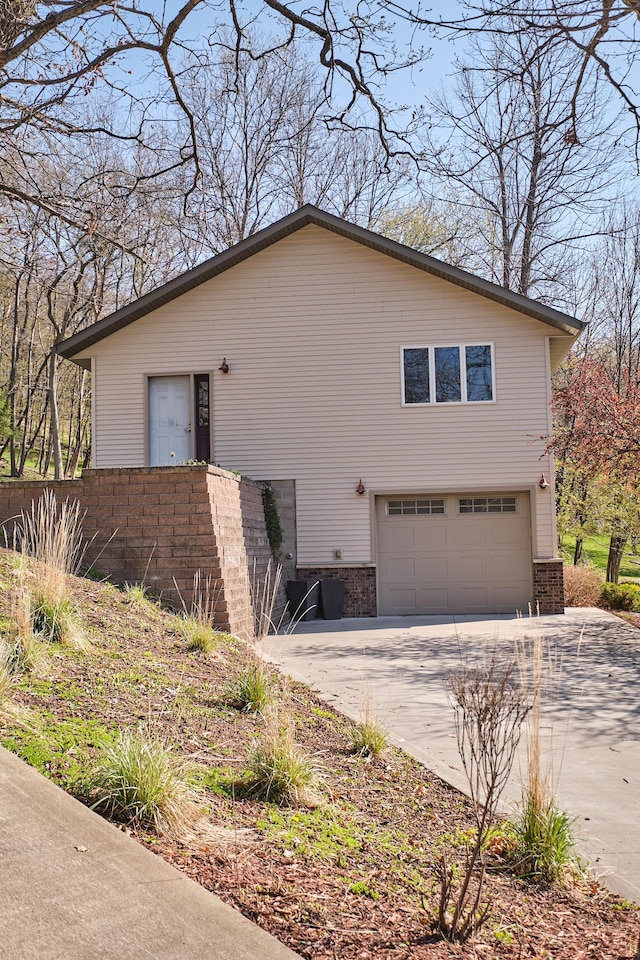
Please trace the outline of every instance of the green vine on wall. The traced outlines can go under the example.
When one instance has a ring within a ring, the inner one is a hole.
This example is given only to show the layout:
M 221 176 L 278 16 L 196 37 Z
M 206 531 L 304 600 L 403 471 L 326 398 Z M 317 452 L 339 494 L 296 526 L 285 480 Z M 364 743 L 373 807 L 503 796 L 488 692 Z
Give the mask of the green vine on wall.
M 268 539 L 272 554 L 276 560 L 279 559 L 279 555 L 284 536 L 276 503 L 274 492 L 270 486 L 264 486 L 262 494 L 265 521 Z

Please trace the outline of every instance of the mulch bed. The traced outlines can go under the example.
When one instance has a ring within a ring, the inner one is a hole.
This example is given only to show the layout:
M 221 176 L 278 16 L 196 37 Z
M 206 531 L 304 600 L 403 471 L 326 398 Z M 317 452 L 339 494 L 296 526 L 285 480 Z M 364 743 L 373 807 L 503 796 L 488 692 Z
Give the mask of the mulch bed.
M 226 701 L 225 688 L 230 676 L 254 659 L 251 649 L 239 643 L 223 644 L 217 657 L 187 652 L 169 613 L 154 604 L 134 608 L 114 586 L 79 579 L 72 588 L 75 602 L 94 649 L 86 655 L 54 649 L 46 673 L 20 683 L 15 698 L 32 716 L 46 716 L 46 736 L 54 741 L 56 728 L 86 731 L 75 747 L 64 741 L 39 763 L 47 776 L 82 795 L 82 784 L 76 779 L 78 762 L 92 766 L 100 750 L 99 740 L 86 735 L 87 721 L 111 730 L 144 722 L 171 742 L 201 773 L 200 802 L 207 812 L 197 826 L 180 839 L 123 829 L 309 960 L 421 960 L 425 958 L 532 958 L 536 960 L 636 960 L 640 923 L 637 909 L 588 879 L 559 890 L 516 878 L 502 861 L 499 846 L 490 855 L 487 894 L 491 902 L 489 920 L 468 944 L 450 944 L 432 930 L 438 895 L 437 862 L 443 852 L 450 861 L 461 858 L 474 820 L 468 800 L 407 755 L 393 749 L 376 761 L 350 755 L 346 746 L 349 721 L 304 688 L 273 675 L 295 719 L 297 738 L 321 771 L 321 804 L 315 809 L 281 809 L 245 796 L 241 784 L 247 750 L 263 728 L 264 718 L 238 712 Z M 7 717 L 0 719 L 0 740 L 23 755 L 29 754 L 30 736 Z M 10 579 L 9 554 L 0 552 L 0 632 L 7 623 Z

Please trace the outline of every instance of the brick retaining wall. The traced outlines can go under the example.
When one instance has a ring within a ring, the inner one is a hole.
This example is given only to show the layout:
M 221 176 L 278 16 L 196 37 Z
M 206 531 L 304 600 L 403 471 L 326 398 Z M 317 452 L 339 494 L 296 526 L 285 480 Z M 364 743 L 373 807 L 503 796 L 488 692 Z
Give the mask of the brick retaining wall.
M 85 561 L 120 583 L 127 581 L 144 583 L 175 606 L 191 606 L 194 574 L 212 578 L 216 626 L 248 639 L 254 631 L 250 584 L 254 568 L 257 579 L 263 578 L 271 556 L 264 521 L 261 485 L 209 465 L 85 470 L 81 480 L 52 482 L 42 481 L 0 481 L 0 522 L 10 534 L 13 521 L 47 488 L 53 489 L 58 499 L 78 499 L 85 516 L 82 527 L 89 542 Z M 280 611 L 284 605 L 283 592 L 278 601 Z

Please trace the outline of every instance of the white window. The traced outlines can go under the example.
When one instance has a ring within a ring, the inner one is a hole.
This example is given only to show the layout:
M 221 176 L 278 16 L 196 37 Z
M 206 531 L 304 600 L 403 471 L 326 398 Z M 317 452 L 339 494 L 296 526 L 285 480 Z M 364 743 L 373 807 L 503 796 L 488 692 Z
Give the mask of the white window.
M 459 510 L 460 514 L 494 513 L 516 513 L 516 497 L 503 496 L 501 497 L 487 497 L 461 498 L 459 501 Z
M 493 344 L 466 344 L 420 347 L 404 347 L 402 351 L 402 362 L 403 404 L 492 402 L 495 397 L 493 351 Z
M 421 499 L 407 499 L 389 500 L 387 506 L 387 516 L 414 515 L 420 515 L 445 514 L 445 504 L 444 499 Z

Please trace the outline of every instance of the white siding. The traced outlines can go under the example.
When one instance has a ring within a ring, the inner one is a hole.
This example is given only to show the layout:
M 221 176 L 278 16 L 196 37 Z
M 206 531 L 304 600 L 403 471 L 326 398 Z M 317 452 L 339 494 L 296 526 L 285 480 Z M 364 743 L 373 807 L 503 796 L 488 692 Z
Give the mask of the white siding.
M 332 563 L 335 549 L 342 550 L 342 563 L 367 563 L 376 558 L 369 496 L 360 497 L 353 491 L 361 477 L 370 494 L 467 490 L 533 490 L 534 557 L 554 556 L 553 491 L 539 492 L 536 485 L 541 473 L 551 474 L 544 438 L 548 432 L 548 337 L 558 338 L 555 329 L 318 227 L 310 225 L 79 354 L 95 357 L 96 467 L 145 465 L 146 377 L 165 374 L 212 373 L 213 454 L 214 462 L 257 479 L 295 479 L 298 505 L 298 563 L 311 565 Z M 495 343 L 496 404 L 401 406 L 401 346 L 450 344 L 460 342 Z M 227 375 L 217 371 L 224 356 L 231 367 Z

